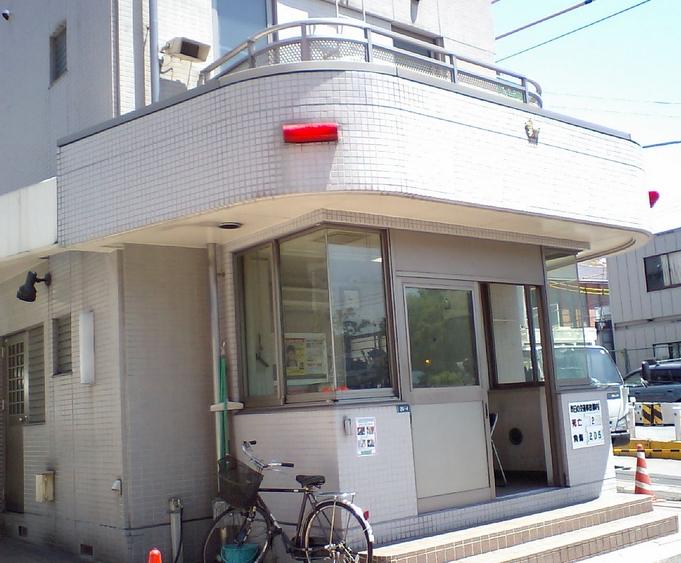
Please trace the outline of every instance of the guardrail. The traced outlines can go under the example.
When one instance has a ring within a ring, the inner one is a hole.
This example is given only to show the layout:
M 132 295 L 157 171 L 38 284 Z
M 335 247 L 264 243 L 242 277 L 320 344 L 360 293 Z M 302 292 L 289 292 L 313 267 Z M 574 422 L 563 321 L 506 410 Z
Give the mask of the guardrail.
M 316 18 L 277 25 L 266 29 L 254 35 L 203 69 L 198 80 L 201 83 L 243 70 L 273 65 L 317 61 L 347 61 L 390 64 L 430 77 L 468 86 L 541 107 L 541 87 L 537 82 L 517 73 L 470 58 L 461 56 L 447 49 L 356 20 L 341 18 Z M 396 47 L 396 43 L 408 48 Z

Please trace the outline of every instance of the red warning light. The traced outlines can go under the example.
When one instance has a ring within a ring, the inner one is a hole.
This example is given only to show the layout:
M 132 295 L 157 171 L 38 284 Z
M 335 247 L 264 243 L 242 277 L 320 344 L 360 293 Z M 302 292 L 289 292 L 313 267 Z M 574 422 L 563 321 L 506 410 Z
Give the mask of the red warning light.
M 334 142 L 338 141 L 338 124 L 334 123 L 308 123 L 304 124 L 295 124 L 283 125 L 282 130 L 285 143 L 301 143 L 324 142 Z
M 650 191 L 648 192 L 649 198 L 649 203 L 651 208 L 655 205 L 658 200 L 659 200 L 660 196 L 659 192 L 655 191 Z

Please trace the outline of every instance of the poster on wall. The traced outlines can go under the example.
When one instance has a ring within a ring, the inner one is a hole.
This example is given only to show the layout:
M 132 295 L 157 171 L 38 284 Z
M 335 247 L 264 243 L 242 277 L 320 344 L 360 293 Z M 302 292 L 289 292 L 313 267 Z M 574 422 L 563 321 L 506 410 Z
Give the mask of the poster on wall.
M 376 454 L 376 421 L 375 417 L 357 417 L 356 421 L 357 455 L 362 457 L 367 456 L 372 456 Z
M 289 385 L 302 385 L 327 382 L 328 378 L 326 354 L 326 335 L 322 333 L 286 333 L 285 338 L 285 362 L 286 374 Z
M 577 449 L 605 444 L 602 418 L 601 405 L 600 401 L 588 401 L 582 402 L 569 403 L 570 424 L 572 448 Z

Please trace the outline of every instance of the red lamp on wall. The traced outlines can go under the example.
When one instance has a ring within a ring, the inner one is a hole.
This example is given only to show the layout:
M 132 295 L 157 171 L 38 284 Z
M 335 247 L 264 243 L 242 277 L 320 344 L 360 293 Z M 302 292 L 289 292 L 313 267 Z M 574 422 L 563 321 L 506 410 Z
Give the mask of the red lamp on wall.
M 649 202 L 650 208 L 654 208 L 653 207 L 659 199 L 660 195 L 658 191 L 656 191 L 652 190 L 648 192 L 649 198 Z
M 282 126 L 283 137 L 285 142 L 297 144 L 319 142 L 338 142 L 338 123 L 305 123 L 303 124 L 290 124 Z

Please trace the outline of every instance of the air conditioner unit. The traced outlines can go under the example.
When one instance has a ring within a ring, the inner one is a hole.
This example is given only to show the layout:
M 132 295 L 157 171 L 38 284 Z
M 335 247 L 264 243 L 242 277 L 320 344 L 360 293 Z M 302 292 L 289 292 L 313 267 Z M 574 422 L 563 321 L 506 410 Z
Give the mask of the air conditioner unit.
M 174 57 L 195 62 L 205 62 L 208 56 L 210 50 L 210 46 L 206 44 L 197 41 L 182 37 L 175 37 L 167 42 L 165 46 L 160 50 L 165 54 Z

